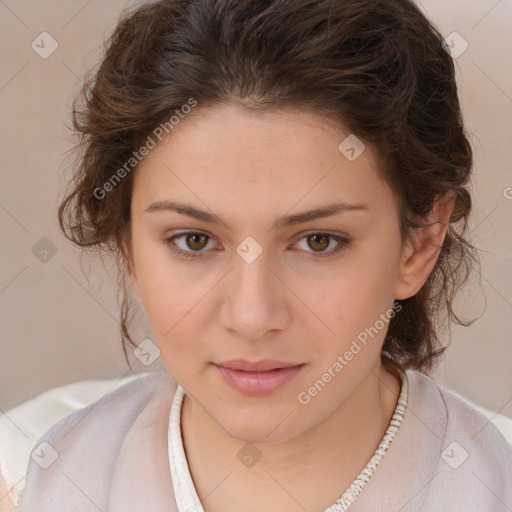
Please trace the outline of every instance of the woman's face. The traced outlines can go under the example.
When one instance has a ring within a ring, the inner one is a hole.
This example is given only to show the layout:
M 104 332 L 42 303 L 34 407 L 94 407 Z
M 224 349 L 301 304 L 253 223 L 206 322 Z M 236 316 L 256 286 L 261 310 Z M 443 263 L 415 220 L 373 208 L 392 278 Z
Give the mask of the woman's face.
M 376 159 L 368 144 L 364 150 L 348 131 L 329 125 L 322 117 L 292 110 L 250 114 L 229 106 L 193 110 L 145 157 L 136 171 L 131 205 L 133 266 L 131 277 L 165 367 L 203 409 L 233 437 L 251 442 L 275 442 L 291 438 L 314 426 L 340 406 L 370 371 L 380 369 L 379 355 L 389 321 L 398 312 L 391 309 L 396 298 L 403 260 L 397 214 L 390 190 L 378 177 Z M 218 366 L 237 359 L 253 363 L 265 360 L 279 361 L 270 367 L 296 366 L 270 373 L 223 370 Z M 340 208 L 326 215 L 319 215 L 323 208 L 336 204 Z M 171 208 L 171 203 L 183 205 L 181 213 Z

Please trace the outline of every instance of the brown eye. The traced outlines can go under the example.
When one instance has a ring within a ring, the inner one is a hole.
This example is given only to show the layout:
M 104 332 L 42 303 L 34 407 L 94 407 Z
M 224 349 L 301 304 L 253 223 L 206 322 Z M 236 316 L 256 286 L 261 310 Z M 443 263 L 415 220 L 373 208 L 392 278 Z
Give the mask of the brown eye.
M 189 259 L 202 258 L 208 251 L 208 242 L 215 240 L 212 237 L 202 232 L 189 231 L 177 234 L 165 240 L 165 244 L 174 252 Z M 299 245 L 306 240 L 306 247 L 301 248 L 303 251 L 318 257 L 328 257 L 336 254 L 345 248 L 351 243 L 351 239 L 346 237 L 327 232 L 314 232 L 302 236 L 297 245 Z
M 329 246 L 330 242 L 330 236 L 326 234 L 316 234 L 308 236 L 308 246 L 316 251 L 323 251 Z
M 311 232 L 303 235 L 297 243 L 298 247 L 307 253 L 312 254 L 316 257 L 328 257 L 336 254 L 345 248 L 351 243 L 351 239 L 347 237 L 328 232 Z
M 206 245 L 207 241 L 209 237 L 206 235 L 199 233 L 193 233 L 191 234 L 187 234 L 185 239 L 187 246 L 191 249 L 196 251 L 203 249 Z
M 201 258 L 207 250 L 208 242 L 214 240 L 210 236 L 200 232 L 188 231 L 173 236 L 165 240 L 165 244 L 174 252 L 189 259 Z

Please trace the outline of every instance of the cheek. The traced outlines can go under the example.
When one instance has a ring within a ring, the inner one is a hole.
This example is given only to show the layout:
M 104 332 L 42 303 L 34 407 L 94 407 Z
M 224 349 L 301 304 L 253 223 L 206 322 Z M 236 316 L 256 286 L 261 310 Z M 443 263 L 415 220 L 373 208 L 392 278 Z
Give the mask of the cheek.
M 376 347 L 366 351 L 370 357 L 381 347 L 389 322 L 382 322 L 381 315 L 385 314 L 389 318 L 391 308 L 393 304 L 394 279 L 393 270 L 395 263 L 395 257 L 392 253 L 378 252 L 369 250 L 359 251 L 351 259 L 347 259 L 345 263 L 324 288 L 325 292 L 316 294 L 314 309 L 329 327 L 329 331 L 324 329 L 327 334 L 320 338 L 328 345 L 321 350 L 330 357 L 335 353 L 341 353 L 349 349 L 353 340 L 359 340 L 362 347 L 366 341 L 366 347 Z
M 134 231 L 133 244 L 133 252 L 138 286 L 141 295 L 141 299 L 152 333 L 156 340 L 160 342 L 172 332 L 173 327 L 189 308 L 188 292 L 193 288 L 185 282 L 182 276 L 171 263 L 170 258 L 163 244 L 142 234 L 138 235 L 137 231 Z
M 134 238 L 133 249 L 137 279 L 141 295 L 141 300 L 151 333 L 151 338 L 160 350 L 160 356 L 164 365 L 173 376 L 187 375 L 195 372 L 199 354 L 208 354 L 208 348 L 204 346 L 206 328 L 205 322 L 211 317 L 207 314 L 209 294 L 219 277 L 205 273 L 204 268 L 191 262 L 174 262 L 163 244 L 148 238 Z
M 143 287 L 144 299 L 143 304 L 152 339 L 159 349 L 162 362 L 170 374 L 174 376 L 180 380 L 181 376 L 194 373 L 194 364 L 197 360 L 197 355 L 203 350 L 200 346 L 201 341 L 196 309 L 199 298 L 192 292 L 193 286 L 188 285 L 167 268 L 156 264 L 147 268 L 143 275 Z

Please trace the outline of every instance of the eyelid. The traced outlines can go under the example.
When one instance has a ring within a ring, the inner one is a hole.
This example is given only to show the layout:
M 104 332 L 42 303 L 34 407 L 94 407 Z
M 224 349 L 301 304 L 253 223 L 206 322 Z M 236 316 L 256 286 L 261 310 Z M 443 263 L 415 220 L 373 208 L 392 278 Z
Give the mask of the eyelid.
M 294 238 L 293 246 L 307 236 L 316 234 L 325 235 L 336 241 L 338 245 L 333 249 L 327 252 L 303 251 L 317 258 L 334 256 L 348 246 L 352 242 L 352 238 L 344 233 L 328 231 L 330 230 L 313 229 L 299 232 Z M 199 251 L 185 251 L 176 246 L 173 240 L 174 239 L 191 234 L 197 234 L 204 235 L 211 240 L 216 240 L 214 236 L 207 231 L 195 229 L 191 229 L 171 233 L 171 234 L 165 237 L 165 243 L 172 251 L 190 259 L 201 258 L 203 254 L 209 252 L 205 250 Z
M 315 258 L 326 258 L 333 257 L 342 251 L 352 243 L 352 238 L 344 233 L 330 231 L 328 230 L 313 230 L 304 231 L 297 234 L 295 244 L 299 242 L 307 236 L 316 234 L 325 235 L 336 241 L 337 245 L 332 249 L 326 252 L 303 251 Z
M 174 239 L 182 237 L 191 234 L 196 234 L 205 235 L 209 239 L 207 243 L 208 244 L 210 240 L 215 240 L 215 237 L 206 231 L 200 230 L 193 230 L 191 229 L 175 232 L 165 237 L 165 245 L 169 247 L 173 252 L 181 255 L 189 259 L 194 259 L 198 257 L 202 257 L 202 254 L 207 251 L 185 251 L 181 249 L 174 243 Z

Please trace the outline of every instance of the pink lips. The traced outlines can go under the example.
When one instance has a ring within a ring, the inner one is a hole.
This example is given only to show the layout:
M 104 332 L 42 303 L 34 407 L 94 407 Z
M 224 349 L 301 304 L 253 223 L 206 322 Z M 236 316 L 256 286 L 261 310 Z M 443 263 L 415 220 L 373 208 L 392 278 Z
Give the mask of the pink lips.
M 289 381 L 300 371 L 304 364 L 295 365 L 292 363 L 288 363 L 272 360 L 266 360 L 252 363 L 244 360 L 233 360 L 224 363 L 214 364 L 224 380 L 228 384 L 236 390 L 247 395 L 256 396 L 269 394 L 277 390 Z

